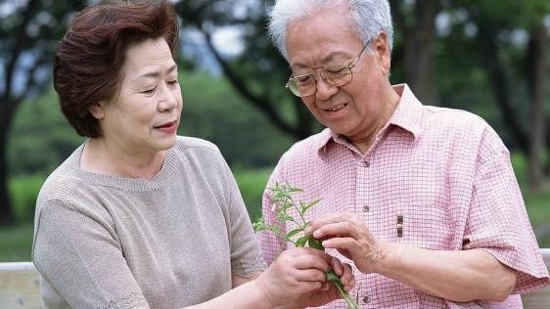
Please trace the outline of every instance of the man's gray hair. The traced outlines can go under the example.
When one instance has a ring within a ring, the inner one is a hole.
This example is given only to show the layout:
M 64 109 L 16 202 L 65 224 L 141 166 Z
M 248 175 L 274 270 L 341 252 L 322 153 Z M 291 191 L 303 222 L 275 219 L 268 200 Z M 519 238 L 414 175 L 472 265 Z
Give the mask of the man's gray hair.
M 286 42 L 287 28 L 289 23 L 309 16 L 314 12 L 321 9 L 325 9 L 334 10 L 335 7 L 342 6 L 347 9 L 350 24 L 357 32 L 365 44 L 370 41 L 383 32 L 386 33 L 390 52 L 393 46 L 393 26 L 389 2 L 386 0 L 277 0 L 269 16 L 269 24 L 268 28 L 270 37 L 272 41 L 284 58 L 288 59 Z M 367 52 L 372 52 L 369 45 Z

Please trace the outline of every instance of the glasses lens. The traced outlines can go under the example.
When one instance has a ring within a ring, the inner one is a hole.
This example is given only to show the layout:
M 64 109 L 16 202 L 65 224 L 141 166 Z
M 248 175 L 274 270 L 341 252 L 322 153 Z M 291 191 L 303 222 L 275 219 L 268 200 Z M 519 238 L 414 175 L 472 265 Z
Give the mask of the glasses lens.
M 314 74 L 317 73 L 310 73 L 295 76 L 290 78 L 286 86 L 293 94 L 299 97 L 305 97 L 314 94 L 316 90 L 316 82 Z M 350 66 L 332 66 L 324 69 L 320 71 L 321 78 L 326 82 L 334 86 L 342 86 L 348 83 L 352 80 L 352 74 Z
M 346 84 L 350 82 L 352 78 L 352 72 L 348 66 L 336 66 L 330 67 L 325 69 L 324 74 L 324 79 L 329 83 L 334 86 L 341 86 Z
M 299 97 L 303 97 L 311 95 L 315 92 L 315 80 L 312 74 L 303 74 L 290 78 L 286 86 L 286 87 L 290 89 L 293 94 Z

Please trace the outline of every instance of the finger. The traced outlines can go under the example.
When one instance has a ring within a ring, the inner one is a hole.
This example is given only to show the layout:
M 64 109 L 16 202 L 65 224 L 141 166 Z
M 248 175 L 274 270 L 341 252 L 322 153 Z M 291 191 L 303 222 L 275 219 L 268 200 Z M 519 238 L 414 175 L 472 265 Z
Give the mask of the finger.
M 348 237 L 357 238 L 364 237 L 364 235 L 370 235 L 370 231 L 362 222 L 346 220 L 345 221 L 341 221 L 324 225 L 320 227 L 312 233 L 313 237 L 318 239 L 322 239 L 334 237 Z
M 361 250 L 361 246 L 360 242 L 356 239 L 352 237 L 336 237 L 334 238 L 329 238 L 323 241 L 322 243 L 325 248 L 329 248 L 336 249 L 339 251 L 347 251 L 351 253 L 353 256 L 353 252 L 355 252 L 359 250 Z
M 302 283 L 317 283 L 313 285 L 312 284 L 312 288 L 320 288 L 326 281 L 326 277 L 325 272 L 317 269 L 304 269 L 302 270 L 298 270 L 293 273 L 293 277 L 295 281 Z
M 313 223 L 304 230 L 304 231 L 306 235 L 310 235 L 311 234 L 316 230 L 325 225 L 340 222 L 347 220 L 348 220 L 349 216 L 349 214 L 345 213 L 332 213 L 332 214 L 321 217 L 312 222 Z
M 288 250 L 294 250 L 293 254 L 287 258 L 288 260 L 287 262 L 293 265 L 297 269 L 301 270 L 310 269 L 316 269 L 320 271 L 325 272 L 331 267 L 332 257 L 324 252 L 316 249 L 308 248 L 296 248 L 296 250 L 290 249 Z
M 341 276 L 343 272 L 343 267 L 341 261 L 334 257 L 331 260 L 331 267 L 335 274 L 339 276 Z
M 345 238 L 360 239 L 366 237 L 368 237 L 369 233 L 362 230 L 362 227 L 355 226 L 355 225 L 349 222 L 342 222 L 326 225 L 317 230 L 313 233 L 313 237 L 317 238 L 322 240 L 324 246 L 325 241 L 329 240 L 333 238 Z
M 355 284 L 355 278 L 353 275 L 353 271 L 351 265 L 347 264 L 344 264 L 343 267 L 343 271 L 340 277 L 341 282 L 347 287 L 353 288 L 353 287 Z

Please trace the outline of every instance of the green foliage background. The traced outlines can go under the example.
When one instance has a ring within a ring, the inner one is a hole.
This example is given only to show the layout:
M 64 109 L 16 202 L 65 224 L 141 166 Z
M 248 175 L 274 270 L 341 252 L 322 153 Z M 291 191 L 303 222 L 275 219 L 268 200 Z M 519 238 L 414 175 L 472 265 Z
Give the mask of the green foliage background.
M 180 73 L 179 77 L 184 99 L 184 105 L 179 134 L 203 138 L 217 144 L 229 164 L 234 167 L 245 166 L 251 168 L 263 168 L 274 165 L 280 156 L 293 142 L 291 137 L 283 135 L 270 124 L 264 115 L 243 101 L 222 78 L 198 71 L 185 71 Z M 43 95 L 33 100 L 25 102 L 18 110 L 9 137 L 8 148 L 9 171 L 11 176 L 35 174 L 48 174 L 80 144 L 84 141 L 67 123 L 59 109 L 55 92 L 51 89 Z

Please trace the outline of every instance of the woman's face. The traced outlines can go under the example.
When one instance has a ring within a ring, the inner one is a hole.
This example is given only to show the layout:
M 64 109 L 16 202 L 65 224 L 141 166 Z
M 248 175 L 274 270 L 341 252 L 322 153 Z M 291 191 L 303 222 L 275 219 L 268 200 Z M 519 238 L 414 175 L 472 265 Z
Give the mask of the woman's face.
M 174 145 L 182 109 L 183 101 L 178 80 L 177 66 L 173 59 L 168 45 L 162 37 L 157 39 L 150 39 L 132 46 L 127 50 L 125 63 L 122 70 L 119 94 L 108 102 L 102 102 L 89 110 L 100 122 L 105 142 L 133 155 L 146 155 L 169 149 Z

